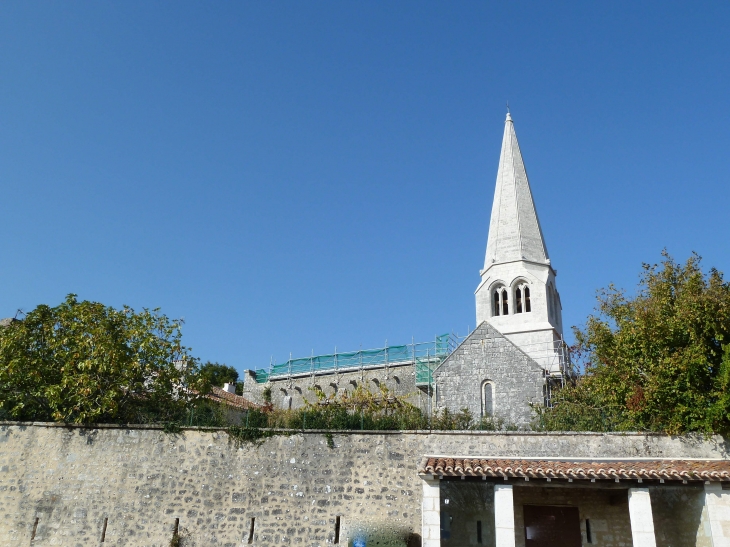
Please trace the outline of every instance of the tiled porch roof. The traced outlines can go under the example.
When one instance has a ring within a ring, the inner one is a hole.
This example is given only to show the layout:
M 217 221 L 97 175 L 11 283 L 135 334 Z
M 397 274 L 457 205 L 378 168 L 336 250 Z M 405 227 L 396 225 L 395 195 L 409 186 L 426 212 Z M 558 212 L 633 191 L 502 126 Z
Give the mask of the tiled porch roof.
M 650 460 L 638 459 L 630 460 L 567 459 L 560 460 L 538 459 L 484 458 L 454 458 L 425 456 L 418 469 L 419 474 L 455 477 L 537 478 L 565 479 L 614 479 L 677 480 L 730 481 L 730 461 L 726 460 L 654 459 Z

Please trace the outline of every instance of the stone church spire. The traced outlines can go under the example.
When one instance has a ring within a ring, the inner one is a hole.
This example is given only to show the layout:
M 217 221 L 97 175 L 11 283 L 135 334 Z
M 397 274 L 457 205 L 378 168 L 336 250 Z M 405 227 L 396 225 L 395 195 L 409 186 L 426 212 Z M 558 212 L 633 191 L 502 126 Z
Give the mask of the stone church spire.
M 512 119 L 508 112 L 506 119 L 488 235 L 485 264 L 480 272 L 481 281 L 475 293 L 476 299 L 477 326 L 485 320 L 549 371 L 553 366 L 542 360 L 552 359 L 553 349 L 562 336 L 562 315 L 560 299 L 555 282 L 556 272 L 550 261 Z
M 549 262 L 548 255 L 519 145 L 511 116 L 508 112 L 506 119 L 491 217 L 484 270 L 488 270 L 494 264 L 524 260 L 544 264 Z

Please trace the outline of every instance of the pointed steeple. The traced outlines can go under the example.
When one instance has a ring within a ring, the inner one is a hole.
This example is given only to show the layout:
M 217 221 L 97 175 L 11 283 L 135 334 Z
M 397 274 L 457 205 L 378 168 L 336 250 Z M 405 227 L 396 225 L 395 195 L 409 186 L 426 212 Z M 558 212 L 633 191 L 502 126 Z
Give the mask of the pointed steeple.
M 534 203 L 528 179 L 511 116 L 507 113 L 496 184 L 488 238 L 484 270 L 488 270 L 493 264 L 525 260 L 549 265 L 549 258 Z

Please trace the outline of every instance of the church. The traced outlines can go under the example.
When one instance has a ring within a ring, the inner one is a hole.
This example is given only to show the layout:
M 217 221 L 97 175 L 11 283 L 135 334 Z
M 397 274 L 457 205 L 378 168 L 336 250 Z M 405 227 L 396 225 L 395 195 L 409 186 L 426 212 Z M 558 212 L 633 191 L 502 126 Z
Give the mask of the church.
M 463 339 L 450 335 L 439 336 L 433 342 L 381 348 L 374 350 L 291 359 L 268 370 L 246 371 L 243 396 L 261 404 L 266 390 L 276 408 L 299 408 L 315 388 L 330 397 L 335 397 L 342 390 L 362 386 L 370 391 L 384 385 L 392 393 L 410 400 L 427 413 L 444 409 L 455 412 L 468 409 L 475 418 L 487 417 L 511 427 L 528 428 L 533 415 L 531 408 L 535 405 L 549 405 L 553 390 L 574 378 L 567 346 L 564 342 L 560 298 L 556 283 L 556 271 L 549 257 L 511 115 L 507 113 L 490 221 L 484 266 L 480 271 L 481 280 L 476 289 L 476 328 Z
M 322 430 L 277 431 L 257 442 L 244 442 L 230 429 L 187 427 L 174 434 L 160 425 L 102 425 L 0 422 L 0 545 L 201 545 L 407 547 L 730 547 L 730 444 L 722 436 L 676 436 L 639 432 L 546 432 L 529 430 L 534 406 L 550 405 L 553 389 L 575 378 L 563 339 L 560 298 L 512 119 L 506 116 L 484 265 L 476 292 L 477 327 L 463 339 L 447 334 L 428 342 L 295 359 L 247 373 L 243 395 L 257 403 L 268 399 L 278 408 L 297 408 L 317 388 L 329 396 L 359 386 L 375 391 L 381 386 L 420 405 L 424 411 L 469 409 L 473 416 L 500 420 L 500 431 L 414 431 Z M 249 408 L 228 386 L 212 394 L 221 403 Z

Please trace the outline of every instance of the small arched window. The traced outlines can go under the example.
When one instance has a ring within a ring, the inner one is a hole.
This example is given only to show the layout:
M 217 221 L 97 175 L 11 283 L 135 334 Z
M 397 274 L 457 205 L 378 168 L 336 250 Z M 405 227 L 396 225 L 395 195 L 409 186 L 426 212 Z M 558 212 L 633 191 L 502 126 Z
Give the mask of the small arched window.
M 549 283 L 547 289 L 546 293 L 548 301 L 548 319 L 552 319 L 553 317 L 553 286 Z
M 547 287 L 547 293 L 548 309 L 549 319 L 555 316 L 554 309 L 554 301 L 553 288 L 551 282 Z
M 509 311 L 508 298 L 509 296 L 507 288 L 503 286 L 501 286 L 493 290 L 493 316 L 508 315 Z
M 525 313 L 531 311 L 530 294 L 529 286 L 526 282 L 522 281 L 515 287 L 515 304 L 514 313 Z
M 485 380 L 482 384 L 481 395 L 481 400 L 482 416 L 485 417 L 494 415 L 494 386 L 493 382 L 489 380 Z

